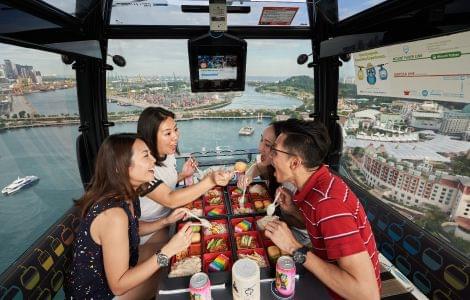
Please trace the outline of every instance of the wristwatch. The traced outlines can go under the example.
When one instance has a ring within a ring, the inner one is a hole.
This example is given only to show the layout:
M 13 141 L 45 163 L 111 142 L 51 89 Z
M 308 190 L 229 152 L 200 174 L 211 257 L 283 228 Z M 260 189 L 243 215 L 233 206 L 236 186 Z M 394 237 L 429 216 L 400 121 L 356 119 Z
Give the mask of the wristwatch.
M 305 263 L 307 256 L 308 249 L 306 246 L 302 246 L 304 247 L 298 249 L 293 252 L 293 258 L 294 262 L 302 265 Z
M 165 267 L 169 266 L 169 260 L 168 256 L 160 252 L 162 251 L 160 250 L 156 252 L 157 261 L 160 267 Z

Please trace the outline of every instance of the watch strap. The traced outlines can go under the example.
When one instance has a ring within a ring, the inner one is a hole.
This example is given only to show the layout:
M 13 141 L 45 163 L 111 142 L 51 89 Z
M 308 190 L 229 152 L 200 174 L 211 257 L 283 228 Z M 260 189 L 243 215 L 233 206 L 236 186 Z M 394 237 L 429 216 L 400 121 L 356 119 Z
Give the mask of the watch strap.
M 160 267 L 167 267 L 169 264 L 169 257 L 161 252 L 161 250 L 158 250 L 155 254 L 157 259 L 157 263 L 158 263 Z

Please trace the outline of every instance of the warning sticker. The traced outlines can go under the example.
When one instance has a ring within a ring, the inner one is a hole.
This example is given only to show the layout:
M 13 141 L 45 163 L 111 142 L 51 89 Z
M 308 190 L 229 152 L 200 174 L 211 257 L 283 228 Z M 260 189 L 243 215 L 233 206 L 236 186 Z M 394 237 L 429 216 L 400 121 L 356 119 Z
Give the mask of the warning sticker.
M 259 21 L 259 25 L 290 25 L 296 14 L 298 10 L 298 7 L 264 7 Z

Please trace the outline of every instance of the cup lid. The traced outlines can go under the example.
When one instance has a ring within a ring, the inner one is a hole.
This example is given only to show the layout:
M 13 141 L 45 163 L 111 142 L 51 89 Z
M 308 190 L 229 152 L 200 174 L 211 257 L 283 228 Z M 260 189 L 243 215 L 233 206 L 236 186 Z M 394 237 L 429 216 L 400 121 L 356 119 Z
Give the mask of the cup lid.
M 242 259 L 240 259 L 235 262 L 232 268 L 232 274 L 235 275 L 240 278 L 246 278 L 259 277 L 260 271 L 260 269 L 257 263 L 250 259 L 246 258 Z

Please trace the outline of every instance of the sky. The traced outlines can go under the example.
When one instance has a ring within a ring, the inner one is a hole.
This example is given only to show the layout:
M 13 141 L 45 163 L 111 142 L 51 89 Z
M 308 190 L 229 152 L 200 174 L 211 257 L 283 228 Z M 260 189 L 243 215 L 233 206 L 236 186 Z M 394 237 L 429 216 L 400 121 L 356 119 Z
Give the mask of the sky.
M 123 68 L 115 67 L 115 71 L 109 74 L 133 76 L 137 75 L 148 76 L 158 75 L 165 76 L 189 76 L 189 66 L 187 52 L 187 40 L 110 40 L 109 45 L 109 53 L 122 55 L 127 61 L 127 66 Z M 287 77 L 295 75 L 304 75 L 313 76 L 313 70 L 308 68 L 304 65 L 299 66 L 296 61 L 298 55 L 304 53 L 311 53 L 311 47 L 310 40 L 247 40 L 248 45 L 247 58 L 247 76 L 260 76 Z M 176 0 L 115 0 L 111 20 L 111 24 L 208 24 L 208 18 L 207 14 L 182 14 L 179 5 L 183 4 L 205 3 L 200 1 Z M 64 65 L 61 61 L 59 55 L 2 44 L 0 44 L 0 65 L 4 59 L 10 59 L 15 64 L 31 65 L 37 70 L 41 71 L 43 75 L 69 75 L 74 73 L 70 65 Z M 260 3 L 251 1 L 252 13 L 245 15 L 239 14 L 227 17 L 229 24 L 249 24 L 256 25 L 261 14 L 262 6 L 298 6 L 299 9 L 294 18 L 292 24 L 297 25 L 304 25 L 307 20 L 305 4 L 299 3 L 294 4 L 285 2 L 305 2 L 300 0 L 285 0 L 284 4 L 272 2 L 268 3 Z M 338 0 L 340 20 L 344 18 L 379 3 L 384 0 Z M 75 0 L 45 0 L 50 4 L 69 12 L 73 11 Z M 341 72 L 343 76 L 354 76 L 353 63 L 343 65 Z M 147 6 L 166 1 L 170 6 Z M 121 6 L 125 2 L 133 4 L 129 6 Z M 239 1 L 234 4 L 240 5 Z

